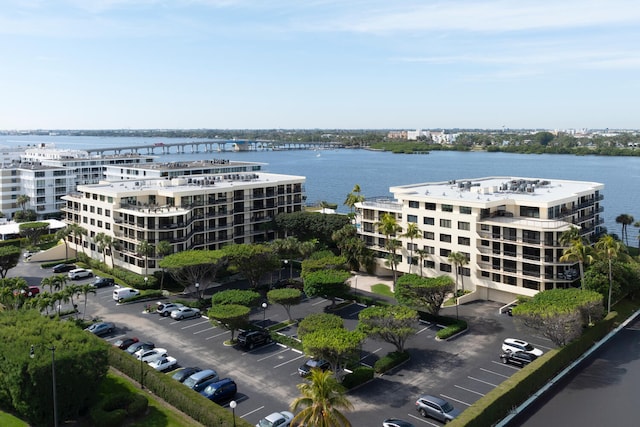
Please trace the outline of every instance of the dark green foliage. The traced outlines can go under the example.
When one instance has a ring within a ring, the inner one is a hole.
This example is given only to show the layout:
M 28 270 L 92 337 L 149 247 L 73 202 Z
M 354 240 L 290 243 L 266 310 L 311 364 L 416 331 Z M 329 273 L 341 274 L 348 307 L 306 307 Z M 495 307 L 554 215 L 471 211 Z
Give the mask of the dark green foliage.
M 14 246 L 19 248 L 22 247 L 22 239 L 18 238 L 16 239 L 4 240 L 0 240 L 0 247 L 10 246 Z
M 282 344 L 291 348 L 301 351 L 303 350 L 302 342 L 301 341 L 287 335 L 276 333 L 270 333 L 274 341 Z
M 374 369 L 376 373 L 384 373 L 406 361 L 410 359 L 410 356 L 408 352 L 391 352 L 386 355 L 378 360 L 374 365 Z
M 280 261 L 274 250 L 269 245 L 253 244 L 234 244 L 224 247 L 223 252 L 228 258 L 229 264 L 234 267 L 248 280 L 251 287 L 255 288 L 260 284 L 260 279 L 268 273 L 276 269 L 280 265 Z
M 31 245 L 37 245 L 44 234 L 48 232 L 49 223 L 45 222 L 28 222 L 22 223 L 19 226 L 21 236 L 25 237 L 29 241 Z
M 374 369 L 372 368 L 362 366 L 357 368 L 351 373 L 346 375 L 342 380 L 342 384 L 345 388 L 350 389 L 365 383 L 373 379 L 374 375 Z
M 375 306 L 366 308 L 359 313 L 359 324 L 358 328 L 370 337 L 384 341 L 396 345 L 396 352 L 403 352 L 405 343 L 407 339 L 415 334 L 416 330 L 415 325 L 418 319 L 418 315 L 416 311 L 406 306 L 394 305 L 390 306 Z
M 467 322 L 463 320 L 458 320 L 453 323 L 440 330 L 436 333 L 436 337 L 443 340 L 447 339 L 455 335 L 464 331 L 468 328 Z
M 420 277 L 414 274 L 405 274 L 398 279 L 396 285 L 395 294 L 396 300 L 400 303 L 411 307 L 422 308 L 435 315 L 439 313 L 441 307 L 447 295 L 454 291 L 454 281 L 448 276 L 441 276 L 433 278 Z
M 227 329 L 231 332 L 231 341 L 233 341 L 235 337 L 235 331 L 239 329 L 244 328 L 248 325 L 249 321 L 250 308 L 243 305 L 235 304 L 218 304 L 211 307 L 208 312 L 208 317 Z
M 4 278 L 9 270 L 15 267 L 18 263 L 20 258 L 21 252 L 20 248 L 15 246 L 0 246 L 0 277 Z
M 362 343 L 366 337 L 365 334 L 357 330 L 353 331 L 340 328 L 334 329 L 319 329 L 312 333 L 306 333 L 302 339 L 304 352 L 317 358 L 326 360 L 330 363 L 332 372 L 336 372 L 351 361 L 357 360 Z
M 12 218 L 15 222 L 20 223 L 30 221 L 35 221 L 37 217 L 37 215 L 35 211 L 31 209 L 27 209 L 25 210 L 21 210 L 14 213 Z
M 211 299 L 212 305 L 233 304 L 242 305 L 248 307 L 257 307 L 262 299 L 261 295 L 257 292 L 249 290 L 231 289 L 221 291 L 214 294 Z
M 350 223 L 350 219 L 344 215 L 339 215 L 310 212 L 296 212 L 294 213 L 288 213 L 278 214 L 275 219 L 275 227 L 278 232 L 295 237 L 302 241 L 317 239 L 320 245 L 326 247 L 336 247 L 331 238 L 332 233 L 340 229 Z
M 336 315 L 327 313 L 314 313 L 304 318 L 298 325 L 298 337 L 301 339 L 307 334 L 326 329 L 344 329 L 344 322 L 342 318 Z
M 149 404 L 148 400 L 145 396 L 136 393 L 132 397 L 127 407 L 127 411 L 130 416 L 134 417 L 138 417 L 145 414 L 148 408 Z
M 91 397 L 106 374 L 108 368 L 107 353 L 109 345 L 102 340 L 77 328 L 73 323 L 50 320 L 35 311 L 20 311 L 0 312 L 0 391 L 0 406 L 12 409 L 35 425 L 48 425 L 52 420 L 53 406 L 51 393 L 52 387 L 52 346 L 55 347 L 55 362 L 59 419 L 63 420 L 76 418 L 80 412 L 86 410 L 91 402 Z M 34 357 L 30 359 L 30 351 L 32 344 L 34 349 Z
M 302 293 L 299 289 L 289 288 L 283 288 L 281 289 L 273 289 L 267 293 L 267 298 L 269 303 L 283 306 L 287 314 L 289 320 L 293 320 L 291 314 L 291 307 L 294 305 L 300 304 L 302 297 Z
M 306 274 L 304 280 L 304 291 L 309 297 L 318 296 L 322 296 L 331 300 L 332 301 L 332 305 L 335 304 L 335 298 L 347 294 L 349 290 L 349 285 L 345 282 L 351 275 L 348 271 L 340 270 L 320 270 Z
M 90 414 L 94 427 L 118 427 L 122 426 L 127 416 L 127 413 L 125 409 L 118 409 L 110 411 L 105 410 L 99 405 L 91 409 Z
M 303 261 L 302 266 L 301 277 L 305 278 L 310 273 L 321 270 L 346 270 L 347 266 L 346 259 L 344 256 L 336 256 L 329 252 L 329 253 L 322 257 L 315 255 Z

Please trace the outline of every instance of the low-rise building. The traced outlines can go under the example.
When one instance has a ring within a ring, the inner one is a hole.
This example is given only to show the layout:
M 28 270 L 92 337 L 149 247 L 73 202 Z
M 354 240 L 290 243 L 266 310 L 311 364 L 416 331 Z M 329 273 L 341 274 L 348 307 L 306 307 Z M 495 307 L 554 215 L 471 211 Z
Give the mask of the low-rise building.
M 455 277 L 455 267 L 449 259 L 451 252 L 462 253 L 469 262 L 460 268 L 461 286 L 474 292 L 466 299 L 483 299 L 510 302 L 518 295 L 533 295 L 541 290 L 580 285 L 576 264 L 558 261 L 566 247 L 559 242 L 561 234 L 575 226 L 585 238 L 593 240 L 602 234 L 603 184 L 590 182 L 509 177 L 487 177 L 483 178 L 390 187 L 394 199 L 373 199 L 357 204 L 356 224 L 360 236 L 377 255 L 379 272 L 391 273 L 385 261 L 389 253 L 386 243 L 387 237 L 379 232 L 378 226 L 384 214 L 391 214 L 402 228 L 402 232 L 390 237 L 401 242 L 401 249 L 397 251 L 398 271 L 402 273 L 413 273 L 433 277 L 444 274 Z M 420 232 L 418 237 L 410 238 L 402 235 L 410 224 L 415 224 Z

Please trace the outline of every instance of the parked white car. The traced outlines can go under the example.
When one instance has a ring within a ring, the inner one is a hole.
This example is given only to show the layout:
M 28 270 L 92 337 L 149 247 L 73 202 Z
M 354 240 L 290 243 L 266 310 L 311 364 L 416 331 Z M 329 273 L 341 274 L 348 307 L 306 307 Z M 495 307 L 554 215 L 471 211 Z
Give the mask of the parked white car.
M 512 338 L 508 338 L 503 341 L 502 347 L 502 352 L 509 352 L 513 353 L 518 352 L 523 352 L 532 354 L 538 357 L 543 355 L 543 351 L 533 346 L 528 342 Z
M 171 312 L 180 308 L 184 306 L 183 304 L 179 303 L 172 303 L 168 302 L 170 303 L 158 303 L 157 309 L 157 313 L 161 316 L 164 317 L 168 317 L 171 313 Z
M 177 359 L 173 357 L 164 355 L 148 363 L 151 367 L 158 371 L 165 371 L 174 367 L 177 365 Z
M 260 420 L 256 426 L 257 427 L 285 427 L 289 426 L 294 416 L 291 412 L 287 411 L 283 411 L 279 412 L 275 412 Z
M 89 278 L 93 276 L 93 274 L 92 270 L 81 268 L 77 268 L 68 272 L 68 278 L 71 280 L 75 280 L 83 278 Z
M 185 306 L 171 311 L 171 316 L 173 319 L 180 320 L 187 318 L 200 316 L 200 310 L 196 308 L 188 307 Z
M 138 351 L 134 354 L 138 360 L 141 360 L 148 363 L 163 357 L 163 356 L 167 356 L 167 350 L 163 348 L 156 348 L 152 349 L 144 349 Z

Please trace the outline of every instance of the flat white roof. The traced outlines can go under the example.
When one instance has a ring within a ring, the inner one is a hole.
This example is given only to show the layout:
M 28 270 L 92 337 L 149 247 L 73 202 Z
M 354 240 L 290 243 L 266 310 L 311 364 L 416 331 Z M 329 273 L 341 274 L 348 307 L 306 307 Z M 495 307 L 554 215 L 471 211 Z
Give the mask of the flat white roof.
M 481 203 L 494 202 L 502 200 L 511 200 L 518 203 L 545 204 L 570 199 L 604 189 L 604 184 L 593 182 L 538 178 L 508 177 L 503 176 L 453 180 L 449 181 L 415 184 L 391 187 L 390 191 L 398 199 L 422 199 L 444 203 L 449 201 L 453 204 L 468 203 Z
M 20 224 L 12 221 L 4 224 L 0 225 L 0 235 L 2 236 L 18 234 L 20 233 Z M 47 219 L 45 220 L 39 220 L 34 222 L 45 222 L 49 223 L 49 230 L 55 230 L 63 228 L 67 226 L 67 224 L 61 221 L 54 219 Z

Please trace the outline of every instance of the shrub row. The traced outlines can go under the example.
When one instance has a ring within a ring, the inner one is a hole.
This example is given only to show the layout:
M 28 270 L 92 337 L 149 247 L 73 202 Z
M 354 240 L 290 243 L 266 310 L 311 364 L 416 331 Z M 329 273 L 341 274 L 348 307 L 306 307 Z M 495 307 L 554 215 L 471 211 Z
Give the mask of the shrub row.
M 112 346 L 109 350 L 109 362 L 111 366 L 133 379 L 143 378 L 143 385 L 166 402 L 206 426 L 227 426 L 250 427 L 249 423 L 240 418 L 235 419 L 235 424 L 231 413 L 198 393 L 181 384 L 168 375 L 156 371 L 145 363 L 142 363 L 127 353 Z
M 144 276 L 119 268 L 112 268 L 103 262 L 89 257 L 83 253 L 78 253 L 77 256 L 78 261 L 84 263 L 90 268 L 97 271 L 103 272 L 118 279 L 128 286 L 138 289 L 154 289 L 160 287 L 157 278 L 153 275 L 147 276 L 147 281 L 144 280 Z
M 449 425 L 453 427 L 459 426 L 474 427 L 480 427 L 494 425 L 508 415 L 513 408 L 518 406 L 528 398 L 531 394 L 540 389 L 562 370 L 583 354 L 592 346 L 614 328 L 618 313 L 612 312 L 603 320 L 587 330 L 581 337 L 562 348 L 551 350 L 510 377 L 467 409 Z
M 270 333 L 274 341 L 294 349 L 301 351 L 303 351 L 303 347 L 301 341 L 297 339 L 283 334 L 277 333 Z
M 455 335 L 464 331 L 468 328 L 467 322 L 463 320 L 457 320 L 455 323 L 451 324 L 440 330 L 436 333 L 436 337 L 442 340 L 447 339 Z
M 374 369 L 376 373 L 384 373 L 406 361 L 410 358 L 409 352 L 391 352 L 386 355 L 378 360 L 374 365 Z
M 357 368 L 351 373 L 346 375 L 342 380 L 342 384 L 345 388 L 350 389 L 365 383 L 373 379 L 374 375 L 374 369 L 367 367 L 362 366 Z

